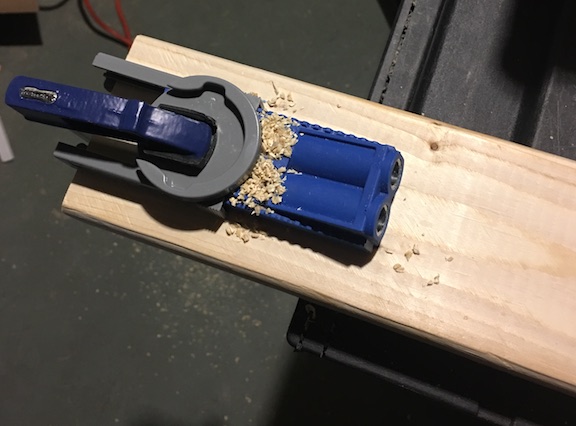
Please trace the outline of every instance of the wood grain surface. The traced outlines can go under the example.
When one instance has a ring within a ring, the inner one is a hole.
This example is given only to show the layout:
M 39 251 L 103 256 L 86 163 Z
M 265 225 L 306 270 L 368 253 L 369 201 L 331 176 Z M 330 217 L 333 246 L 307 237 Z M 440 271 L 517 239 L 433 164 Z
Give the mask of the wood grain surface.
M 38 12 L 39 8 L 38 1 L 36 0 L 0 0 L 0 13 L 34 13 Z
M 269 229 L 269 236 L 244 243 L 226 234 L 228 224 L 192 206 L 156 193 L 85 172 L 78 172 L 63 201 L 64 212 L 259 280 L 273 286 L 369 320 L 413 334 L 503 367 L 575 392 L 576 385 L 576 162 L 442 123 L 244 65 L 146 37 L 138 36 L 127 58 L 131 61 L 178 75 L 209 74 L 229 80 L 246 92 L 255 92 L 265 99 L 273 98 L 276 90 L 292 93 L 296 106 L 284 112 L 297 118 L 396 146 L 405 156 L 404 178 L 392 209 L 390 224 L 380 248 L 372 257 L 363 256 L 337 244 L 280 229 Z M 420 253 L 407 260 L 404 254 L 416 245 Z M 400 263 L 405 271 L 399 274 L 392 267 Z M 437 277 L 438 284 L 427 285 Z

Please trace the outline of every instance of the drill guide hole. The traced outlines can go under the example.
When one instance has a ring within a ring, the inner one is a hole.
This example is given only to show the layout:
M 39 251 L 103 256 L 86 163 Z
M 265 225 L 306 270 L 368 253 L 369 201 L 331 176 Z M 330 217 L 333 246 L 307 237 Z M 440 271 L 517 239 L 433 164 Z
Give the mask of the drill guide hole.
M 402 163 L 399 158 L 395 161 L 390 178 L 391 186 L 392 190 L 396 190 L 399 184 L 401 176 L 402 176 Z
M 388 219 L 389 212 L 389 208 L 388 205 L 384 204 L 380 212 L 376 225 L 376 233 L 379 237 L 384 231 L 386 227 Z

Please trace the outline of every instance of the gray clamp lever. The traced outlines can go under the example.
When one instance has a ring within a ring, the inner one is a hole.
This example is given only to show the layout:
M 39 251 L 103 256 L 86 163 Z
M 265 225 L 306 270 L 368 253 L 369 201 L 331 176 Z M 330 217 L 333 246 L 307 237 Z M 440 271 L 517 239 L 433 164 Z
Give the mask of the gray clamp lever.
M 92 64 L 113 74 L 164 89 L 163 93 L 151 105 L 177 113 L 193 117 L 199 114 L 209 118 L 215 127 L 215 143 L 212 154 L 206 164 L 200 169 L 183 169 L 181 164 L 172 168 L 168 161 L 156 159 L 139 153 L 135 159 L 134 163 L 129 165 L 91 152 L 84 147 L 74 147 L 60 143 L 54 153 L 57 158 L 79 168 L 84 168 L 114 176 L 135 183 L 149 185 L 165 193 L 188 201 L 213 203 L 219 201 L 236 188 L 248 177 L 260 153 L 260 126 L 257 110 L 260 104 L 259 98 L 246 94 L 229 82 L 219 78 L 208 76 L 193 76 L 181 78 L 107 55 L 99 54 Z

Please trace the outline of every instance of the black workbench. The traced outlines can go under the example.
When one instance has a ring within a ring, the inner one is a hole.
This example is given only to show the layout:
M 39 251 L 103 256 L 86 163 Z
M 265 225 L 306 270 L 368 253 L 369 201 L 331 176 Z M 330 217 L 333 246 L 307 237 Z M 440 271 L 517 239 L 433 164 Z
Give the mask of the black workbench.
M 371 100 L 576 160 L 575 116 L 576 108 L 576 3 L 568 0 L 539 1 L 535 0 L 441 0 L 415 1 L 405 0 L 400 5 L 388 44 L 370 95 Z M 576 398 L 464 357 L 300 299 L 288 331 L 288 342 L 298 351 L 304 351 L 357 368 L 474 417 L 476 421 L 502 425 L 521 425 L 534 424 L 561 425 L 576 424 Z

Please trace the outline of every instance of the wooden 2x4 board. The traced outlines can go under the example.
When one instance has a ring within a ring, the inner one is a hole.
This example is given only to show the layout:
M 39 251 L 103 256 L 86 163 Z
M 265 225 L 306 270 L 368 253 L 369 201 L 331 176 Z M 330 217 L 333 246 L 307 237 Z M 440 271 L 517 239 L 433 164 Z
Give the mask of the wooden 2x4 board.
M 38 12 L 39 8 L 38 1 L 36 0 L 0 0 L 0 13 L 34 13 Z
M 220 77 L 264 99 L 276 98 L 278 91 L 292 94 L 295 105 L 280 113 L 397 147 L 405 158 L 404 177 L 392 209 L 390 224 L 379 250 L 370 258 L 359 256 L 339 245 L 299 235 L 287 237 L 280 231 L 245 243 L 226 234 L 229 225 L 186 203 L 83 171 L 78 172 L 63 201 L 63 210 L 69 214 L 154 243 L 360 317 L 407 332 L 482 359 L 493 364 L 572 391 L 576 391 L 576 171 L 576 162 L 306 83 L 140 35 L 133 44 L 127 60 L 181 76 L 200 74 Z M 416 246 L 418 255 L 404 256 Z

